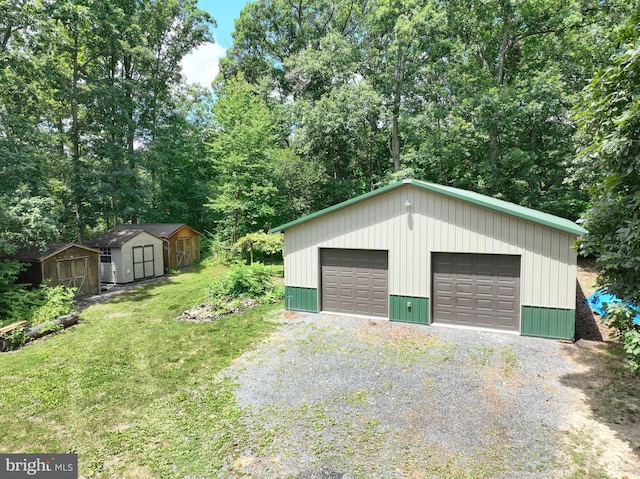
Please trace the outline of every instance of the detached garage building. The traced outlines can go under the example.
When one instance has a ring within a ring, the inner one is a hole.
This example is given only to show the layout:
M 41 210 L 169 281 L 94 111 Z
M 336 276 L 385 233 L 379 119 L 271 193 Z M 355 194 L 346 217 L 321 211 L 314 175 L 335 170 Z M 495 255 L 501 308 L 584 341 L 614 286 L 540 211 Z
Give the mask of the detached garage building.
M 322 311 L 380 317 L 392 320 L 427 324 L 431 323 L 517 332 L 526 335 L 565 339 L 573 339 L 575 329 L 576 255 L 571 246 L 585 230 L 571 221 L 473 192 L 415 180 L 405 180 L 368 193 L 273 229 L 285 233 L 285 302 L 287 309 L 316 312 Z
M 97 237 L 88 244 L 100 250 L 100 282 L 105 283 L 128 283 L 165 275 L 164 274 L 163 247 L 163 241 L 159 238 L 134 225 L 121 225 Z

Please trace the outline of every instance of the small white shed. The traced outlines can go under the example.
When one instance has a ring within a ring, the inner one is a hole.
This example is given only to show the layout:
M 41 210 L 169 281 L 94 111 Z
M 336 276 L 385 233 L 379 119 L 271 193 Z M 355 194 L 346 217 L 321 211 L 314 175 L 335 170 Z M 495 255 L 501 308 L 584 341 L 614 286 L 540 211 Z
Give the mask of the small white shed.
M 585 230 L 571 221 L 473 192 L 415 180 L 403 180 L 273 229 L 285 233 L 284 263 L 285 262 L 286 309 L 365 315 L 399 321 L 511 331 L 526 335 L 571 339 L 575 333 L 576 257 L 572 244 Z
M 163 243 L 161 239 L 133 225 L 121 225 L 91 240 L 89 245 L 100 250 L 100 279 L 102 283 L 128 283 L 165 275 L 164 274 Z

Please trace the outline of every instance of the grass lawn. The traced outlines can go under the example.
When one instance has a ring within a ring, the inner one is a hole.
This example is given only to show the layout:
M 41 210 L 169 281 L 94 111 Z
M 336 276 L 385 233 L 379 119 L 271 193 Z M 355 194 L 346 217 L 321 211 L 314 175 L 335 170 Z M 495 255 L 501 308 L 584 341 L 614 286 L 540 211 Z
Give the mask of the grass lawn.
M 273 329 L 271 320 L 281 308 L 281 304 L 260 307 L 240 315 L 231 315 L 211 323 L 191 323 L 174 321 L 174 316 L 204 299 L 208 285 L 223 271 L 224 267 L 200 266 L 160 283 L 138 288 L 108 302 L 92 306 L 81 313 L 81 323 L 71 329 L 34 342 L 19 350 L 0 355 L 2 378 L 0 385 L 0 453 L 76 452 L 79 456 L 79 474 L 87 478 L 126 478 L 214 477 L 224 457 L 233 457 L 243 433 L 231 383 L 215 381 L 216 373 Z

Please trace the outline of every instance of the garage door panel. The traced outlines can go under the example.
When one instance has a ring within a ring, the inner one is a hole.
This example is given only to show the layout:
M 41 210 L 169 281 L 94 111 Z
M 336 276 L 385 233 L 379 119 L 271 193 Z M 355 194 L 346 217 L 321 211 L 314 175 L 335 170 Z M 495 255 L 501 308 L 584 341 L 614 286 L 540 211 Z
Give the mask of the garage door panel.
M 342 287 L 338 289 L 339 295 L 342 300 L 348 299 L 349 300 L 353 299 L 355 297 L 353 288 L 348 288 Z
M 482 284 L 484 285 L 477 285 L 476 290 L 476 295 L 480 297 L 483 296 L 488 296 L 493 297 L 494 295 L 494 289 L 493 285 L 486 285 Z
M 497 288 L 497 296 L 500 297 L 506 297 L 511 298 L 515 297 L 515 288 L 511 286 L 502 286 L 502 285 Z
M 462 298 L 458 297 L 457 299 L 456 297 L 456 307 L 458 308 L 471 309 L 473 305 L 472 304 L 472 299 L 470 298 Z
M 388 300 L 386 292 L 380 291 L 373 291 L 371 294 L 373 300 L 378 301 L 386 301 Z
M 473 323 L 473 317 L 475 316 L 470 313 L 462 311 L 461 311 L 457 313 L 456 318 L 456 322 L 468 325 L 472 325 Z
M 490 311 L 494 309 L 494 304 L 493 300 L 485 299 L 478 299 L 476 302 L 476 308 L 479 310 L 488 310 Z
M 502 313 L 515 313 L 516 311 L 516 303 L 513 301 L 498 301 L 497 310 Z
M 440 323 L 469 325 L 506 330 L 519 330 L 520 303 L 519 296 L 520 257 L 507 255 L 492 255 L 457 253 L 434 253 L 432 257 L 433 284 L 433 320 Z
M 436 292 L 444 294 L 450 294 L 454 291 L 454 287 L 453 283 L 448 280 L 444 281 L 442 281 L 436 284 Z
M 446 311 L 453 307 L 453 297 L 449 296 L 442 296 L 440 297 L 439 306 L 442 308 L 447 308 Z
M 388 317 L 388 256 L 386 251 L 335 249 L 322 249 L 320 253 L 321 269 L 321 294 L 322 310 L 329 311 Z M 331 288 L 334 283 L 338 284 L 339 288 Z
M 358 290 L 356 290 L 356 298 L 360 300 L 366 300 L 370 298 L 371 294 L 372 293 L 368 290 L 360 289 Z
M 488 314 L 480 313 L 476 315 L 475 320 L 476 325 L 481 325 L 485 327 L 489 327 L 493 324 L 494 318 L 493 314 Z
M 515 312 L 515 306 L 514 302 L 510 301 L 498 301 L 497 304 L 497 310 L 501 312 Z

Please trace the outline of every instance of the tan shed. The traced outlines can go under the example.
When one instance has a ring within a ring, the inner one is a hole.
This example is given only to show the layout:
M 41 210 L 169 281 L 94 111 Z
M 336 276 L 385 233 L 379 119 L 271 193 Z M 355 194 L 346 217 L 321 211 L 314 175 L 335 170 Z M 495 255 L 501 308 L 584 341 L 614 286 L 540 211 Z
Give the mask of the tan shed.
M 17 281 L 30 284 L 35 287 L 46 281 L 53 286 L 61 285 L 63 286 L 77 288 L 76 296 L 100 294 L 99 267 L 99 259 L 100 251 L 86 246 L 69 243 L 54 243 L 46 246 L 45 250 L 35 247 L 21 249 L 11 258 L 20 262 L 29 264 L 28 269 L 20 274 Z
M 163 248 L 163 252 L 165 272 L 167 272 L 171 269 L 184 267 L 200 260 L 200 233 L 187 225 L 180 223 L 142 223 L 134 226 L 162 239 L 164 243 Z
M 89 245 L 100 250 L 100 279 L 102 283 L 128 283 L 158 277 L 164 275 L 163 240 L 147 232 L 135 225 L 121 225 L 91 240 Z
M 586 231 L 571 221 L 473 192 L 415 180 L 403 180 L 273 229 L 285 233 L 285 305 L 288 309 L 358 314 L 400 321 L 517 332 L 524 335 L 571 339 L 575 331 L 576 254 L 572 248 L 574 241 Z

